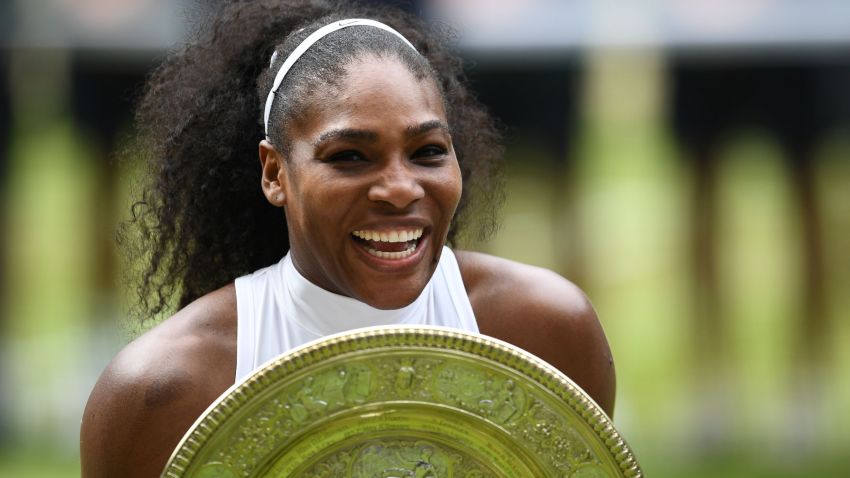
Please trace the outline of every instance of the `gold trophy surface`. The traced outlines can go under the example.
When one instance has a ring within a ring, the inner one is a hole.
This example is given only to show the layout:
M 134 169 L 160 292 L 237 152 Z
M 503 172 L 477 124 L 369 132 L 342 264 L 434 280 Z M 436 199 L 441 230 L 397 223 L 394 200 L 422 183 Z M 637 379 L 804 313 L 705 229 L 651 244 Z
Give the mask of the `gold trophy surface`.
M 521 349 L 492 338 L 439 327 L 390 327 L 368 328 L 324 338 L 275 358 L 223 394 L 192 426 L 174 452 L 161 476 L 170 478 L 187 477 L 420 478 L 643 477 L 634 456 L 609 419 L 592 399 L 560 371 Z

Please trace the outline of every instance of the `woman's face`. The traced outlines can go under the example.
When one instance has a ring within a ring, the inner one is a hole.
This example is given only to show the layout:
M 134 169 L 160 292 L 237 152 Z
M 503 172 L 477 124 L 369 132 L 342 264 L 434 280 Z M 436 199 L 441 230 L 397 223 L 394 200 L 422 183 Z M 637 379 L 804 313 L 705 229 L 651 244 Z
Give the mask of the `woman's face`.
M 261 155 L 264 165 L 264 190 L 274 204 L 276 199 L 285 206 L 292 258 L 297 269 L 310 281 L 329 291 L 354 298 L 381 309 L 399 308 L 414 301 L 433 274 L 461 193 L 461 175 L 452 145 L 441 95 L 430 78 L 418 79 L 397 60 L 368 56 L 352 62 L 338 90 L 318 95 L 289 133 L 291 141 L 287 159 L 261 144 Z

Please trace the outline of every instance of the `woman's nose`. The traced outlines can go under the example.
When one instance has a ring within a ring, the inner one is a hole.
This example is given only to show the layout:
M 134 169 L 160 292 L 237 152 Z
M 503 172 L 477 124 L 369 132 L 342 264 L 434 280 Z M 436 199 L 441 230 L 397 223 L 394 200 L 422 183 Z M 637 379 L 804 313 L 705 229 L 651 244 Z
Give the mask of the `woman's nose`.
M 404 209 L 424 196 L 424 190 L 417 177 L 404 161 L 393 161 L 381 169 L 378 176 L 369 189 L 368 198 L 372 201 L 388 203 L 399 209 Z

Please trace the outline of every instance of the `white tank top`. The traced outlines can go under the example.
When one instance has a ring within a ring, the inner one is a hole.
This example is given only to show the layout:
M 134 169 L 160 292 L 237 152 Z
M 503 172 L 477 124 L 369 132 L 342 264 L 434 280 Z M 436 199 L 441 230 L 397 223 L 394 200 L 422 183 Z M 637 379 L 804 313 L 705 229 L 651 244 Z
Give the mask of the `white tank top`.
M 457 261 L 452 251 L 444 246 L 436 271 L 417 299 L 401 309 L 389 310 L 377 309 L 357 300 L 329 292 L 308 281 L 295 268 L 288 254 L 278 263 L 235 280 L 237 304 L 237 354 L 236 381 L 240 380 L 265 363 L 281 354 L 301 345 L 324 336 L 368 326 L 399 324 L 412 325 L 435 325 L 455 328 L 475 333 L 479 331 L 462 279 Z

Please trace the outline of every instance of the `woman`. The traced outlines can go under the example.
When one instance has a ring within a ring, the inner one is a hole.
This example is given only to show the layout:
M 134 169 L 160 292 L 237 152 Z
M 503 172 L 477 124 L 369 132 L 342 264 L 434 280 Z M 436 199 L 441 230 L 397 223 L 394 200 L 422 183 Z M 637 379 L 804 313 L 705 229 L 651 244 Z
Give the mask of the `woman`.
M 392 10 L 375 10 L 334 3 L 266 0 L 229 5 L 190 45 L 167 61 L 152 78 L 138 118 L 150 143 L 152 181 L 134 210 L 134 224 L 141 233 L 139 256 L 149 258 L 139 291 L 144 313 L 151 318 L 164 311 L 176 288 L 181 310 L 127 346 L 107 367 L 91 395 L 83 418 L 81 441 L 83 476 L 156 476 L 188 427 L 216 397 L 265 360 L 322 334 L 382 323 L 440 324 L 490 335 L 520 346 L 559 368 L 586 390 L 610 415 L 614 404 L 614 370 L 607 342 L 591 306 L 578 288 L 552 272 L 481 254 L 447 249 L 469 217 L 483 218 L 494 199 L 492 184 L 499 152 L 492 122 L 464 87 L 459 62 L 414 19 Z

